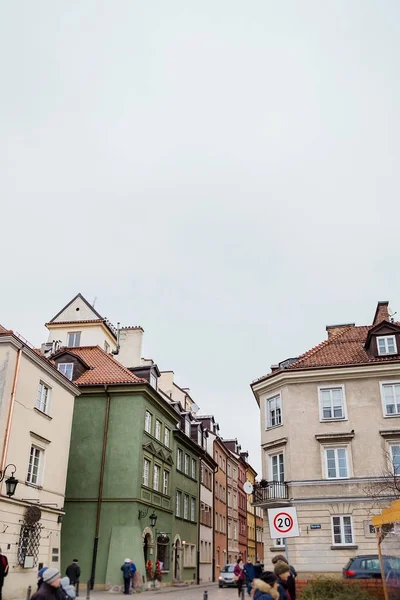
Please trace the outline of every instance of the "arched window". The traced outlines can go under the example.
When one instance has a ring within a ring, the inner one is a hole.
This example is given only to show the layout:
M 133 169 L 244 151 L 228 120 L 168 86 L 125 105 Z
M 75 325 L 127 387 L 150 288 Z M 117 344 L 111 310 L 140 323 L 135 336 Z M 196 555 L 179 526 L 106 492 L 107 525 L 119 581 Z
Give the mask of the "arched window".
M 161 571 L 168 571 L 170 567 L 169 541 L 169 537 L 165 534 L 161 533 L 157 538 L 157 559 L 161 564 Z

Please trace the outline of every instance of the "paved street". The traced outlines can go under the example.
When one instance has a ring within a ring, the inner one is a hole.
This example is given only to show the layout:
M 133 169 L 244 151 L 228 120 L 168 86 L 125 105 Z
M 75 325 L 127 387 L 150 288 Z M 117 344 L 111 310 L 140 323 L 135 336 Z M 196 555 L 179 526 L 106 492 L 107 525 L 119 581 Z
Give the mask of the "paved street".
M 143 600 L 161 600 L 165 594 L 164 600 L 168 600 L 168 598 L 172 598 L 180 600 L 203 600 L 204 592 L 207 591 L 209 600 L 237 600 L 237 590 L 232 588 L 224 588 L 220 589 L 217 585 L 212 583 L 208 586 L 204 585 L 198 586 L 193 585 L 186 588 L 168 588 L 153 592 L 145 592 L 131 596 L 132 600 L 139 597 Z M 118 594 L 107 592 L 92 592 L 90 596 L 91 600 L 104 600 L 114 598 L 123 598 L 123 594 Z

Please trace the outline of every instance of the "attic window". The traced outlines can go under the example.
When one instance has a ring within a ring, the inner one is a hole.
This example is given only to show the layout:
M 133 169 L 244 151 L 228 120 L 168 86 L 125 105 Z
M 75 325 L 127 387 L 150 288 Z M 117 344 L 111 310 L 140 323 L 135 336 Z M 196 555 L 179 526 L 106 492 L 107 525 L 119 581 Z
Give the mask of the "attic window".
M 395 336 L 382 336 L 377 338 L 378 355 L 388 355 L 397 354 L 397 348 L 396 343 Z
M 73 363 L 59 363 L 58 366 L 58 371 L 60 372 L 66 377 L 70 380 L 72 380 L 73 376 L 73 367 L 74 367 Z

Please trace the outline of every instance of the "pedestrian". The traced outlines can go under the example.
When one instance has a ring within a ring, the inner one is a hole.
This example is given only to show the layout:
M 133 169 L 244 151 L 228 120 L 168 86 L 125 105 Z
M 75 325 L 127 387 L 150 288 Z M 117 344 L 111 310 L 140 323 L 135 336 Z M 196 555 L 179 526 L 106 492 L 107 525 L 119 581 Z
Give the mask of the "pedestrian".
M 136 566 L 133 561 L 130 562 L 130 566 L 131 584 L 132 590 L 134 590 L 134 579 L 136 571 Z
M 255 577 L 255 570 L 254 566 L 251 561 L 249 557 L 247 560 L 244 566 L 244 571 L 246 579 L 246 584 L 249 597 L 251 594 L 251 588 L 252 590 L 251 584 Z
M 254 577 L 256 578 L 260 578 L 262 574 L 263 570 L 263 566 L 260 562 L 259 559 L 257 559 L 255 564 L 254 565 Z
M 292 600 L 290 593 L 288 584 L 288 580 L 291 576 L 290 572 L 290 568 L 287 562 L 283 561 L 278 561 L 275 565 L 274 572 L 278 579 L 279 600 Z
M 1 548 L 0 549 L 0 600 L 2 599 L 2 588 L 4 584 L 4 580 L 8 573 L 9 567 L 8 561 L 7 557 L 3 554 Z
M 252 583 L 252 587 L 254 591 L 254 600 L 279 600 L 278 582 L 277 578 L 273 572 L 266 572 L 262 574 L 261 578 L 255 578 Z
M 284 562 L 289 565 L 290 572 L 290 576 L 288 580 L 288 589 L 292 600 L 296 600 L 296 581 L 297 573 L 294 567 L 289 564 L 285 556 L 279 554 L 272 559 L 272 563 L 275 564 L 280 561 Z
M 78 559 L 74 558 L 72 564 L 67 567 L 66 571 L 66 575 L 69 579 L 70 580 L 70 584 L 74 586 L 76 591 L 76 596 L 79 597 L 79 581 L 81 573 L 81 571 L 80 567 L 78 563 Z
M 123 572 L 124 586 L 124 594 L 129 596 L 130 592 L 131 572 L 131 561 L 128 557 L 127 559 L 125 559 L 124 563 L 121 567 L 121 571 Z
M 66 594 L 67 594 L 68 598 L 74 600 L 76 597 L 76 593 L 74 585 L 71 584 L 70 581 L 69 577 L 65 576 L 67 577 L 62 578 L 61 581 L 61 586 Z
M 245 575 L 243 565 L 243 561 L 239 558 L 234 568 L 234 577 L 237 584 L 238 592 L 238 596 L 240 599 L 242 588 L 244 583 Z
M 46 565 L 42 565 L 44 566 L 40 568 L 37 575 L 38 580 L 37 585 L 37 592 L 43 582 L 43 573 L 46 571 L 47 567 Z
M 53 568 L 48 568 L 43 572 L 42 579 L 43 577 L 43 582 L 40 587 L 39 590 L 32 595 L 31 600 L 64 600 L 66 596 L 61 587 L 61 577 L 60 573 L 57 569 Z

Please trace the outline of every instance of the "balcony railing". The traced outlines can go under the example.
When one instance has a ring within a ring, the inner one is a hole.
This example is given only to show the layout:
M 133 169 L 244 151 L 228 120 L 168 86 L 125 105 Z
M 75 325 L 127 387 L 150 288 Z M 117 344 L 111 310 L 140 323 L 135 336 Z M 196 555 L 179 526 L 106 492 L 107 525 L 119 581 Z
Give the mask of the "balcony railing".
M 253 499 L 253 505 L 272 504 L 282 502 L 287 503 L 289 499 L 288 487 L 287 483 L 274 481 L 269 482 L 263 481 L 254 486 Z

